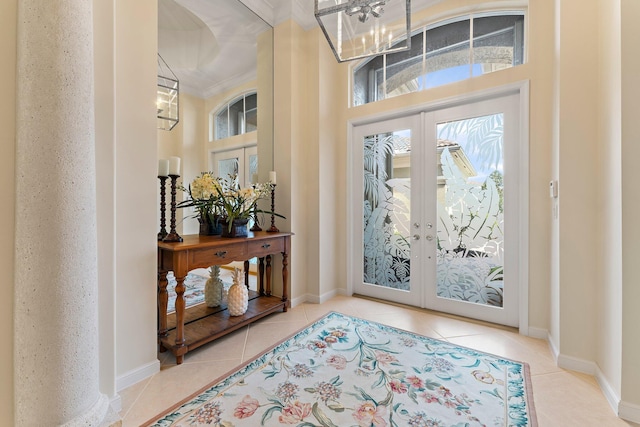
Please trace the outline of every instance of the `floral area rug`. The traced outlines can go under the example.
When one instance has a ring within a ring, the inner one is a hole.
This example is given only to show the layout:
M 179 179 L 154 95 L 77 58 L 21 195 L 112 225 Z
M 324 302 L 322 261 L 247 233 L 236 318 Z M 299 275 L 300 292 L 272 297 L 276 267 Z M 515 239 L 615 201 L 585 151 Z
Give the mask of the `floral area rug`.
M 204 291 L 206 282 L 209 278 L 196 274 L 190 272 L 185 279 L 185 291 L 184 295 L 185 303 L 185 307 L 193 306 L 204 302 Z M 175 311 L 175 304 L 176 294 L 175 290 L 176 282 L 173 272 L 169 271 L 167 275 L 168 285 L 167 284 L 168 302 L 167 313 L 171 313 Z M 229 288 L 230 284 L 225 283 L 225 289 Z
M 193 396 L 146 424 L 156 426 L 263 426 L 294 425 L 298 427 L 331 427 L 354 426 L 364 427 L 405 426 L 455 427 L 478 426 L 536 426 L 528 365 L 372 322 L 333 312 Z

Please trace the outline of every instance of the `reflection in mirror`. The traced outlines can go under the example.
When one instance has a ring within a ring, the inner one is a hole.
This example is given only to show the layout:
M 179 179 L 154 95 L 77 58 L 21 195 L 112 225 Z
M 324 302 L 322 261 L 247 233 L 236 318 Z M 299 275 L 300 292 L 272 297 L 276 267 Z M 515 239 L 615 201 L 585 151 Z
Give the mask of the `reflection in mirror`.
M 170 132 L 158 131 L 158 158 L 182 157 L 181 181 L 186 186 L 203 171 L 211 171 L 223 176 L 231 169 L 225 166 L 230 159 L 236 159 L 234 169 L 239 173 L 239 182 L 244 186 L 260 181 L 268 181 L 268 173 L 273 167 L 273 28 L 238 0 L 158 0 L 158 51 L 180 80 L 180 123 Z M 177 214 L 182 234 L 198 233 L 198 222 L 193 219 L 180 219 L 190 217 L 193 213 L 185 209 Z
M 234 158 L 222 160 L 218 162 L 218 167 L 217 176 L 223 176 L 237 175 L 239 171 L 239 158 L 236 157 Z

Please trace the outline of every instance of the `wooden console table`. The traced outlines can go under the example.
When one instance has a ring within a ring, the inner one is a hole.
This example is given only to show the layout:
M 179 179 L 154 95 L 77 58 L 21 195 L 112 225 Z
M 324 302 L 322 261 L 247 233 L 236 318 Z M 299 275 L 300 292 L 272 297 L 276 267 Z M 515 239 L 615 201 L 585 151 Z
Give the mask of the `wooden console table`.
M 158 340 L 161 351 L 170 350 L 176 357 L 177 364 L 182 364 L 184 356 L 187 352 L 207 343 L 279 310 L 286 311 L 290 303 L 288 299 L 288 256 L 291 232 L 249 232 L 248 237 L 228 238 L 213 236 L 187 235 L 183 236 L 183 242 L 158 242 Z M 221 265 L 236 261 L 245 261 L 245 283 L 248 288 L 249 260 L 255 257 L 259 259 L 258 278 L 259 292 L 249 290 L 249 304 L 247 312 L 241 316 L 230 316 L 225 305 L 211 309 L 203 303 L 185 310 L 184 294 L 185 290 L 184 281 L 189 271 L 198 268 L 207 268 L 213 265 Z M 282 253 L 282 265 L 283 289 L 281 298 L 271 296 L 271 254 Z M 176 281 L 176 290 L 175 312 L 168 315 L 167 272 L 173 270 Z M 266 262 L 266 284 L 265 281 L 265 260 Z

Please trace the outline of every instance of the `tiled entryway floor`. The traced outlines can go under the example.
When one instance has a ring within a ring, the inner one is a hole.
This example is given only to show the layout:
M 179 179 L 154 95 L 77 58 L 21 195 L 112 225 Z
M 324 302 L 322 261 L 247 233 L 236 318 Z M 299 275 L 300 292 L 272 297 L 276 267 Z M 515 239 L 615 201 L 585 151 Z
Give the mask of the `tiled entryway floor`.
M 177 366 L 171 352 L 159 353 L 161 369 L 157 374 L 120 392 L 122 403 L 123 426 L 137 426 L 220 377 L 241 363 L 250 359 L 330 311 L 334 311 L 375 321 L 482 351 L 529 363 L 531 370 L 535 405 L 539 426 L 585 427 L 590 426 L 639 426 L 616 417 L 595 380 L 592 376 L 565 370 L 556 367 L 546 341 L 519 335 L 515 330 L 467 321 L 422 310 L 402 307 L 362 298 L 338 296 L 322 304 L 302 304 L 284 313 L 274 314 L 187 354 L 183 364 Z

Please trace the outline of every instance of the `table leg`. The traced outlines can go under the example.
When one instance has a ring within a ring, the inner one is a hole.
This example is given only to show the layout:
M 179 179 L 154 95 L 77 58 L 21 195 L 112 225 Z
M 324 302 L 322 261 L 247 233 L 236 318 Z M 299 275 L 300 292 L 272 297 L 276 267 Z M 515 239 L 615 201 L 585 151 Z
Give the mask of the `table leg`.
M 283 266 L 282 269 L 283 285 L 282 296 L 282 301 L 285 302 L 283 311 L 286 312 L 288 308 L 288 256 L 287 252 L 282 252 L 282 262 Z
M 264 257 L 260 257 L 262 258 L 259 258 L 259 264 L 258 268 L 259 274 L 259 293 L 260 297 L 265 295 L 264 286 Z
M 158 274 L 157 290 L 158 326 L 158 330 L 157 334 L 159 339 L 167 336 L 167 316 L 168 294 L 166 289 L 168 285 L 167 275 L 167 271 L 159 271 Z M 160 344 L 160 351 L 164 353 L 165 348 Z
M 245 282 L 245 286 L 249 289 L 249 275 L 250 265 L 249 260 L 245 260 L 244 263 Z
M 184 347 L 185 340 L 184 335 L 184 325 L 185 303 L 184 297 L 185 287 L 184 283 L 186 276 L 182 276 L 180 277 L 176 275 L 176 285 L 175 289 L 176 295 L 175 305 L 176 321 L 176 331 L 175 350 L 178 350 Z M 176 356 L 176 363 L 181 365 L 183 357 L 181 354 L 180 356 Z
M 267 255 L 266 258 L 266 295 L 269 296 L 271 295 L 271 255 Z

